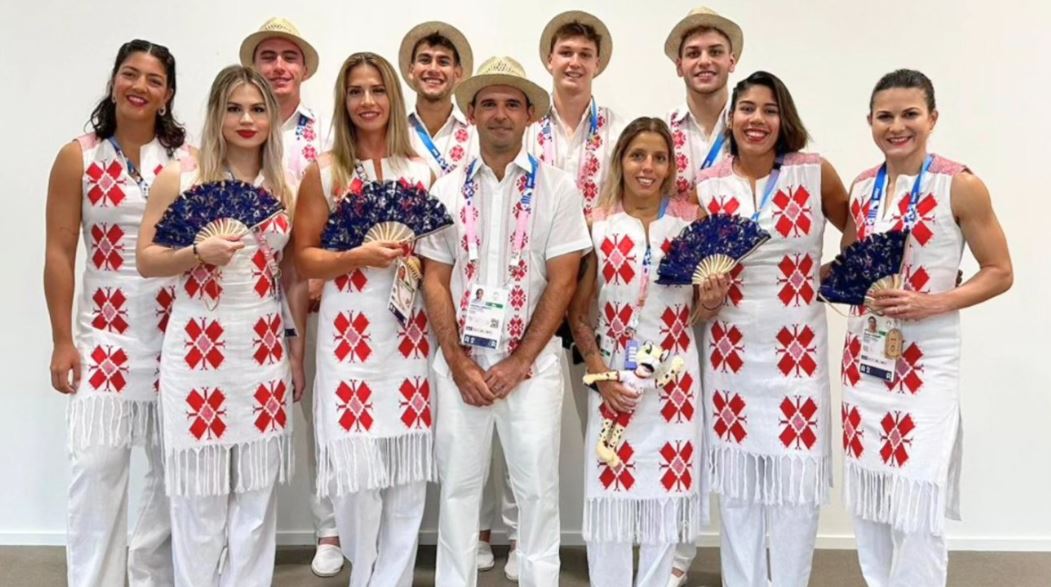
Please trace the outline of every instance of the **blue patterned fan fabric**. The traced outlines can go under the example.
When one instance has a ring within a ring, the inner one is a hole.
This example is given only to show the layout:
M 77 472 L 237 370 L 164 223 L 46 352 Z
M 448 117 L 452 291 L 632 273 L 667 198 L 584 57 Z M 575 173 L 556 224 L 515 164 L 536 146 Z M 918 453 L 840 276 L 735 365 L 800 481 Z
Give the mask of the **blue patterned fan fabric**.
M 819 294 L 826 302 L 863 306 L 865 300 L 865 296 L 872 284 L 882 278 L 896 274 L 901 271 L 906 243 L 909 235 L 908 231 L 889 231 L 874 234 L 852 244 L 842 251 L 832 262 L 828 276 L 821 283 Z
M 266 190 L 248 183 L 235 180 L 205 183 L 195 186 L 183 193 L 169 206 L 156 226 L 155 243 L 166 247 L 179 248 L 192 245 L 198 232 L 212 221 L 229 218 L 239 221 L 249 228 L 253 228 L 284 210 L 283 204 Z
M 739 262 L 760 245 L 770 239 L 770 234 L 749 218 L 726 214 L 716 214 L 693 222 L 671 241 L 669 249 L 659 264 L 657 283 L 665 285 L 688 285 L 692 283 L 693 275 L 699 264 L 706 258 L 718 254 L 725 255 Z
M 452 225 L 453 221 L 444 204 L 430 196 L 426 188 L 419 184 L 413 185 L 403 181 L 367 182 L 359 193 L 349 193 L 343 197 L 330 216 L 322 234 L 321 243 L 323 248 L 336 251 L 350 250 L 361 245 L 367 232 L 374 226 L 383 222 L 399 222 L 409 227 L 417 239 Z

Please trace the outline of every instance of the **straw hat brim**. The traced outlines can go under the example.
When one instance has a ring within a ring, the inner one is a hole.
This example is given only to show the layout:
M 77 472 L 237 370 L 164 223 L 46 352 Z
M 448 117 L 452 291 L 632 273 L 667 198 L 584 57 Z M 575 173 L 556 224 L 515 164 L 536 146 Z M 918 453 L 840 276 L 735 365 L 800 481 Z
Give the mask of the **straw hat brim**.
M 734 58 L 735 62 L 739 61 L 744 42 L 743 33 L 740 27 L 733 21 L 717 14 L 707 13 L 689 15 L 678 22 L 669 34 L 665 42 L 664 48 L 666 56 L 674 62 L 679 58 L 679 52 L 685 34 L 694 29 L 701 27 L 709 27 L 723 32 L 729 39 L 731 43 L 731 52 Z
M 415 25 L 403 38 L 399 50 L 399 69 L 404 80 L 411 88 L 412 82 L 409 75 L 412 65 L 413 51 L 419 41 L 428 36 L 436 33 L 448 39 L 456 49 L 463 72 L 461 82 L 470 76 L 473 71 L 473 53 L 470 45 L 463 33 L 448 23 L 437 21 L 430 21 Z
M 568 11 L 560 14 L 551 19 L 545 27 L 541 35 L 539 46 L 539 53 L 541 62 L 546 69 L 552 46 L 552 41 L 555 34 L 562 26 L 575 22 L 591 26 L 600 36 L 600 45 L 598 49 L 598 66 L 595 74 L 595 78 L 605 70 L 610 61 L 613 49 L 613 43 L 611 34 L 608 28 L 598 17 L 583 11 Z
M 306 70 L 304 81 L 314 75 L 318 69 L 319 57 L 317 51 L 311 44 L 301 37 L 289 33 L 278 31 L 258 31 L 245 38 L 241 45 L 239 53 L 241 64 L 246 67 L 254 66 L 254 55 L 258 45 L 268 38 L 280 38 L 285 39 L 297 45 L 303 53 Z
M 550 96 L 543 88 L 527 79 L 515 75 L 499 73 L 475 75 L 461 83 L 454 92 L 457 104 L 462 112 L 467 113 L 469 106 L 478 92 L 487 87 L 497 85 L 504 85 L 513 87 L 523 92 L 534 108 L 534 113 L 529 122 L 534 122 L 547 113 L 550 107 Z

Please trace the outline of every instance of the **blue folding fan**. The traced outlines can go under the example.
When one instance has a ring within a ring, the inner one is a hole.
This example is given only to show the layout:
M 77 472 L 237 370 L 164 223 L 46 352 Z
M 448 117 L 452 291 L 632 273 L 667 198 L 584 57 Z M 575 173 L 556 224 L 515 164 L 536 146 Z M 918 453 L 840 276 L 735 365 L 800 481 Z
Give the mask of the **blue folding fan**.
M 453 220 L 443 204 L 431 196 L 423 185 L 399 181 L 368 182 L 359 189 L 344 196 L 331 214 L 322 233 L 321 244 L 325 249 L 339 251 L 349 250 L 371 241 L 387 241 L 407 243 L 452 225 Z
M 154 243 L 173 248 L 189 246 L 212 236 L 227 236 L 240 237 L 284 210 L 283 204 L 266 190 L 243 181 L 229 180 L 197 185 L 183 193 L 169 206 L 156 226 Z
M 671 241 L 669 249 L 659 264 L 657 283 L 665 285 L 680 285 L 699 284 L 710 276 L 729 273 L 737 264 L 770 238 L 770 234 L 749 218 L 726 214 L 716 214 L 693 222 Z
M 873 293 L 885 289 L 901 289 L 903 282 L 901 272 L 906 243 L 909 235 L 908 231 L 897 230 L 873 234 L 848 246 L 832 262 L 827 277 L 823 280 L 819 289 L 819 297 L 828 303 L 840 303 L 860 306 L 870 301 Z

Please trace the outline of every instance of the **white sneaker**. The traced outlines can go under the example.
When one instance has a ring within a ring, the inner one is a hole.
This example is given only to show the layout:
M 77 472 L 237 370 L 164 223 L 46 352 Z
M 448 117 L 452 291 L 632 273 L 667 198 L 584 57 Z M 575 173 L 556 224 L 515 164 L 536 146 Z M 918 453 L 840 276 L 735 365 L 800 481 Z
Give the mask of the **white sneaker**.
M 317 548 L 311 564 L 311 569 L 314 574 L 319 577 L 331 577 L 340 573 L 344 563 L 344 557 L 340 547 L 330 544 L 319 544 Z
M 669 577 L 667 587 L 681 587 L 686 584 L 687 576 L 685 572 L 678 575 L 673 572 Z M 678 568 L 673 570 L 679 570 Z
M 504 568 L 505 577 L 509 580 L 517 583 L 519 578 L 518 569 L 518 557 L 517 548 L 513 547 L 509 550 L 507 561 Z
M 495 559 L 490 544 L 480 539 L 477 546 L 476 561 L 476 567 L 478 571 L 488 571 L 495 567 Z

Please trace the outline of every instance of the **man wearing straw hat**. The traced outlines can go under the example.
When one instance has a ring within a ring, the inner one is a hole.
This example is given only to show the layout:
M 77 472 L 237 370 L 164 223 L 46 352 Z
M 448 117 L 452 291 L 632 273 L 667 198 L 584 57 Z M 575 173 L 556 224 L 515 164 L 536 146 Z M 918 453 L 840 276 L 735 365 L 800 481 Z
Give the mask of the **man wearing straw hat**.
M 509 57 L 493 57 L 455 90 L 456 101 L 476 126 L 481 156 L 436 181 L 431 193 L 448 207 L 456 226 L 423 240 L 416 251 L 426 260 L 423 287 L 429 318 L 441 346 L 432 366 L 437 393 L 436 449 L 441 487 L 436 583 L 439 587 L 474 587 L 477 583 L 476 556 L 479 506 L 495 428 L 502 444 L 519 513 L 518 570 L 522 585 L 547 587 L 559 584 L 560 531 L 558 470 L 563 383 L 559 343 L 554 337 L 574 289 L 582 252 L 591 247 L 581 201 L 571 176 L 530 156 L 521 145 L 526 126 L 550 106 L 547 92 L 527 79 L 520 64 Z M 481 287 L 482 300 L 473 300 Z
M 323 151 L 321 122 L 318 116 L 301 102 L 301 84 L 315 73 L 318 67 L 318 53 L 311 44 L 302 37 L 297 27 L 289 20 L 279 17 L 275 17 L 268 20 L 255 32 L 246 37 L 240 47 L 240 60 L 243 65 L 255 68 L 268 80 L 281 110 L 284 163 L 287 172 L 298 182 L 311 162 Z M 328 498 L 320 498 L 313 490 L 309 500 L 319 543 L 311 564 L 312 573 L 322 577 L 335 576 L 342 569 L 344 558 L 339 546 L 339 540 L 332 505 Z M 313 394 L 308 392 L 303 395 L 302 408 L 307 426 L 309 477 L 314 480 L 316 467 L 313 434 Z M 304 365 L 309 386 L 313 382 L 315 337 L 310 334 L 316 331 L 316 313 L 311 313 L 308 323 Z M 312 306 L 320 296 L 320 281 L 311 280 Z
M 432 21 L 416 25 L 403 38 L 399 51 L 399 67 L 402 77 L 416 93 L 415 110 L 408 115 L 410 126 L 410 139 L 415 150 L 427 163 L 435 177 L 441 177 L 467 161 L 476 151 L 473 128 L 469 125 L 464 115 L 453 103 L 452 97 L 454 88 L 469 75 L 473 66 L 473 54 L 469 43 L 459 30 L 446 22 Z

